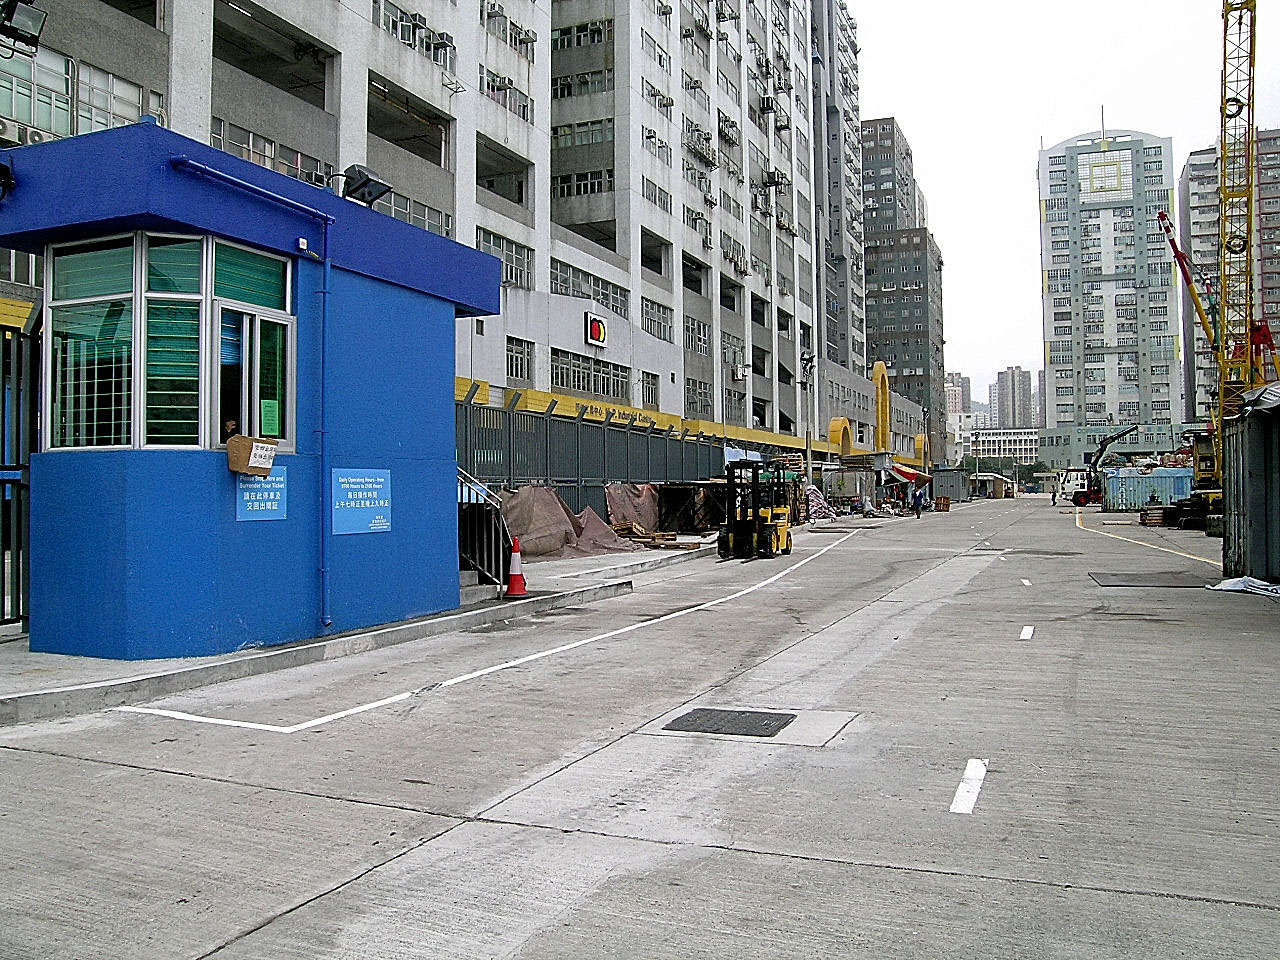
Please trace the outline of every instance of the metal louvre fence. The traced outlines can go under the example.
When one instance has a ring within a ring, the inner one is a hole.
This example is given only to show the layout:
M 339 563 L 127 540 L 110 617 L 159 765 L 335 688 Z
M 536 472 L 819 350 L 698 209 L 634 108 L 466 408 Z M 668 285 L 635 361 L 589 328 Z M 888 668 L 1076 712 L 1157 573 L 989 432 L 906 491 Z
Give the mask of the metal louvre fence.
M 665 483 L 701 480 L 724 474 L 724 441 L 701 434 L 685 435 L 621 423 L 588 421 L 462 402 L 456 404 L 457 466 L 486 484 L 514 489 L 535 484 L 552 486 L 575 512 L 590 506 L 607 519 L 605 484 L 618 482 Z

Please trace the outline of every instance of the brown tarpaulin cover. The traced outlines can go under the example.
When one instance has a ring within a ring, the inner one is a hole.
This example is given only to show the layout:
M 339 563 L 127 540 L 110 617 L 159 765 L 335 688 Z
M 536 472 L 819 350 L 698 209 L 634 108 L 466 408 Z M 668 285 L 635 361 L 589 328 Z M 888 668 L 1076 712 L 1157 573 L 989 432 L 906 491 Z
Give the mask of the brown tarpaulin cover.
M 633 522 L 641 526 L 646 532 L 653 533 L 659 531 L 659 513 L 657 488 L 652 484 L 612 483 L 605 486 L 606 496 L 610 523 Z
M 644 548 L 622 539 L 589 507 L 576 516 L 553 488 L 531 485 L 514 492 L 504 491 L 502 499 L 502 513 L 513 536 L 520 538 L 522 559 L 554 559 L 579 556 L 593 556 L 615 552 L 628 552 Z

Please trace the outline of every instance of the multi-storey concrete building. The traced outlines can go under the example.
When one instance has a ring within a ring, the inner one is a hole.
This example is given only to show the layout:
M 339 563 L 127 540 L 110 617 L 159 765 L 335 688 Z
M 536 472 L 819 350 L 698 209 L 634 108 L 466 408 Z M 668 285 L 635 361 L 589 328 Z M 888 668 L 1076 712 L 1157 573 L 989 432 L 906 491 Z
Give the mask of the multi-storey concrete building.
M 922 219 L 925 205 L 914 176 L 912 151 L 894 117 L 863 122 L 863 169 L 867 241 L 867 319 L 868 361 L 883 360 L 888 366 L 894 391 L 916 402 L 927 412 L 929 443 L 937 458 L 944 456 L 947 423 L 945 413 L 941 253 L 933 236 Z
M 840 0 L 814 0 L 812 7 L 812 85 L 813 89 L 815 218 L 821 250 L 817 254 L 817 284 L 820 290 L 820 343 L 811 348 L 815 354 L 819 424 L 841 415 L 856 424 L 862 443 L 868 443 L 874 402 L 867 376 L 865 315 L 863 179 L 856 24 Z
M 1259 130 L 1256 135 L 1256 166 L 1255 170 L 1256 218 L 1254 229 L 1254 292 L 1256 313 L 1268 322 L 1274 339 L 1280 342 L 1280 130 Z M 1207 295 L 1201 277 L 1216 282 L 1219 271 L 1219 160 L 1216 146 L 1191 152 L 1179 179 L 1179 243 L 1192 259 L 1202 299 Z M 1189 296 L 1184 296 L 1182 307 L 1183 342 L 1187 345 L 1184 375 L 1185 419 L 1190 423 L 1204 424 L 1212 420 L 1218 381 L 1218 367 Z
M 1039 434 L 1036 429 L 987 428 L 973 430 L 971 435 L 970 455 L 981 458 L 1009 459 L 1017 463 L 1030 464 L 1038 460 Z
M 956 412 L 971 412 L 972 404 L 972 392 L 971 379 L 957 372 L 947 372 L 945 376 L 945 382 L 948 387 L 956 387 L 959 391 L 958 399 L 959 405 Z M 951 407 L 950 393 L 948 391 L 948 413 L 952 412 Z
M 1002 429 L 1022 429 L 1035 428 L 1033 409 L 1034 410 L 1030 371 L 1023 370 L 1019 365 L 997 372 L 997 381 L 992 386 L 991 400 L 997 426 Z
M 1168 448 L 1171 434 L 1180 433 L 1181 389 L 1180 350 L 1172 256 L 1156 217 L 1173 206 L 1171 140 L 1133 131 L 1092 132 L 1060 143 L 1039 153 L 1046 408 L 1046 425 L 1042 435 L 1041 459 L 1055 468 L 1082 464 L 1101 438 L 1133 423 L 1140 429 L 1115 447 L 1117 452 L 1149 453 Z
M 858 442 L 870 446 L 874 401 L 865 373 L 859 166 L 856 52 L 853 23 L 839 2 L 821 3 L 822 43 L 834 52 L 815 68 L 813 12 L 802 0 L 685 0 L 678 6 L 653 0 L 626 9 L 589 0 L 481 0 L 462 6 L 442 0 L 286 3 L 281 0 L 50 0 L 40 55 L 0 61 L 0 70 L 18 95 L 0 106 L 4 142 L 77 134 L 155 114 L 176 131 L 321 186 L 352 164 L 366 164 L 394 187 L 374 208 L 491 253 L 505 264 L 502 313 L 458 324 L 455 350 L 461 390 L 484 403 L 560 404 L 557 412 L 614 412 L 663 425 L 717 423 L 760 443 L 825 433 L 830 416 L 847 416 L 858 425 Z M 911 451 L 923 420 L 917 405 L 896 396 L 894 449 Z M 32 266 L 8 262 L 11 279 Z M 801 382 L 817 378 L 816 392 L 802 392 Z

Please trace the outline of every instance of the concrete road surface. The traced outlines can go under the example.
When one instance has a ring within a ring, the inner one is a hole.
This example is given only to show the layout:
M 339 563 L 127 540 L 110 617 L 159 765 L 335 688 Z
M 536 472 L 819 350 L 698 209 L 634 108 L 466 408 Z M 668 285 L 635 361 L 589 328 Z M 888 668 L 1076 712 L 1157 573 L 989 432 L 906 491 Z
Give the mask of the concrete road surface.
M 749 563 L 695 560 L 642 575 L 628 597 L 196 690 L 145 706 L 0 730 L 0 958 L 263 959 L 524 958 L 1273 958 L 1280 955 L 1280 848 L 1275 798 L 1280 776 L 1280 719 L 1275 702 L 1280 637 L 1275 600 L 1190 587 L 1100 587 L 1089 573 L 1190 575 L 1216 583 L 1219 542 L 1195 533 L 1150 529 L 1025 498 L 959 505 L 949 513 L 801 533 L 793 556 Z M 792 715 L 773 737 L 664 730 L 695 707 Z

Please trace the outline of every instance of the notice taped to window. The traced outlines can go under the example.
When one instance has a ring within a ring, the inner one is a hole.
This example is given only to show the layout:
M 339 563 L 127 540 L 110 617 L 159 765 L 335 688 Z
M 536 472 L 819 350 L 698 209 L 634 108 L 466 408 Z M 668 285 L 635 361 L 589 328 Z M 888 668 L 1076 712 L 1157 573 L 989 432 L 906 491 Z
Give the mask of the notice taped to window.
M 390 532 L 392 499 L 390 470 L 332 469 L 332 533 L 336 535 Z

